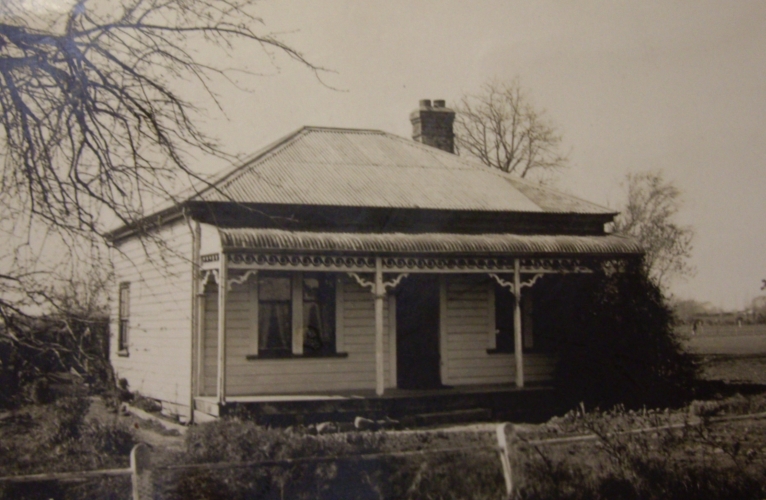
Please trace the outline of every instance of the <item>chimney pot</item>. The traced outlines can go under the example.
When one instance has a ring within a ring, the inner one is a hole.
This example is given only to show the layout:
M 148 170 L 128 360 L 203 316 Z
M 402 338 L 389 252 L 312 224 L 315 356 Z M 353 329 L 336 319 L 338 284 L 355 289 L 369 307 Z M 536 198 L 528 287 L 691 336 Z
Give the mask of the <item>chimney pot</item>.
M 426 99 L 419 102 L 419 108 L 412 112 L 410 117 L 413 127 L 412 138 L 416 141 L 442 150 L 450 153 L 454 153 L 454 138 L 453 125 L 455 117 L 455 112 L 451 109 L 446 107 L 446 100 L 434 100 L 432 108 L 431 101 Z

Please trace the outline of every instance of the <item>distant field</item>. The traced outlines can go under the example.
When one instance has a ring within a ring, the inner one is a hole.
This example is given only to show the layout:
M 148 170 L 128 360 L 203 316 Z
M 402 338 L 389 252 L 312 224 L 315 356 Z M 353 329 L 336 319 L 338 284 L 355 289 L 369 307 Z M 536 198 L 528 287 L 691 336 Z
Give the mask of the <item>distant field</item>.
M 692 336 L 690 326 L 683 327 L 681 331 L 687 338 L 687 346 L 690 351 L 701 354 L 724 354 L 733 355 L 766 354 L 766 324 L 744 325 L 740 327 L 734 325 L 706 325 L 702 327 Z

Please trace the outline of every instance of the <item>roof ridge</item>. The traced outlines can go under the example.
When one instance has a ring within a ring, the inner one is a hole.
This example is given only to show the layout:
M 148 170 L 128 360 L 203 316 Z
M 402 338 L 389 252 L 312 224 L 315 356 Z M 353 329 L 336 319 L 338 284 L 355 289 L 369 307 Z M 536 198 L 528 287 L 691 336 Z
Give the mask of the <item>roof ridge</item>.
M 207 186 L 186 199 L 187 201 L 195 197 L 198 197 L 214 189 L 218 190 L 227 184 L 235 180 L 238 174 L 243 172 L 254 163 L 269 157 L 285 147 L 310 131 L 312 127 L 303 126 L 290 133 L 275 140 L 227 168 L 224 169 L 216 174 L 207 182 Z
M 282 151 L 290 145 L 295 143 L 299 138 L 312 132 L 349 133 L 359 133 L 364 134 L 387 135 L 386 132 L 374 129 L 360 129 L 337 127 L 304 125 L 298 129 L 270 143 L 236 163 L 236 164 L 220 172 L 210 180 L 205 188 L 197 192 L 188 199 L 200 196 L 205 193 L 216 188 L 220 189 L 231 183 L 236 181 L 237 175 L 243 173 L 249 168 L 255 166 L 255 164 L 274 156 Z
M 387 133 L 378 129 L 362 129 L 342 127 L 320 126 L 307 125 L 301 128 L 313 132 L 338 132 L 361 133 L 368 133 L 375 134 L 384 135 Z
M 420 149 L 437 156 L 443 156 L 452 160 L 456 160 L 469 167 L 480 169 L 487 166 L 477 160 L 461 156 L 457 153 L 449 152 L 436 147 L 432 146 L 388 132 L 382 131 L 382 134 L 386 136 L 397 140 L 407 145 Z

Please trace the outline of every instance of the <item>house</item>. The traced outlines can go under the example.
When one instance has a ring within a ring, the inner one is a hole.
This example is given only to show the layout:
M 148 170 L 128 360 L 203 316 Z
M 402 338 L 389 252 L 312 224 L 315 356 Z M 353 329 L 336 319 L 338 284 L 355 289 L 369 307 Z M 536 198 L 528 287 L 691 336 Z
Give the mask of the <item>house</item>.
M 345 404 L 349 411 L 393 411 L 378 402 L 433 395 L 523 393 L 543 386 L 552 379 L 555 354 L 550 348 L 555 326 L 546 322 L 545 306 L 556 297 L 555 276 L 586 272 L 639 256 L 643 251 L 634 240 L 604 231 L 616 212 L 561 192 L 528 182 L 453 154 L 453 113 L 443 102 L 423 100 L 411 116 L 414 141 L 375 130 L 304 127 L 255 154 L 182 201 L 147 218 L 141 231 L 130 225 L 112 232 L 116 279 L 112 333 L 112 362 L 118 376 L 144 395 L 159 400 L 167 411 L 200 421 L 245 405 L 257 413 L 274 412 L 277 405 L 311 405 L 331 413 Z

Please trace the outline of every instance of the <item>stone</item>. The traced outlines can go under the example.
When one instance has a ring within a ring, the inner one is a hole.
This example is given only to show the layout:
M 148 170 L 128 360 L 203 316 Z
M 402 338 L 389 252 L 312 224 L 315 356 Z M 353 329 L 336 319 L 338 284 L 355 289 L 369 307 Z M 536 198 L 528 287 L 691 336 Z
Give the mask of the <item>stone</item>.
M 354 421 L 354 427 L 358 430 L 372 430 L 377 428 L 377 423 L 373 420 L 362 417 L 357 416 Z
M 338 428 L 336 424 L 332 422 L 323 422 L 316 425 L 316 430 L 318 434 L 324 434 L 337 432 Z

